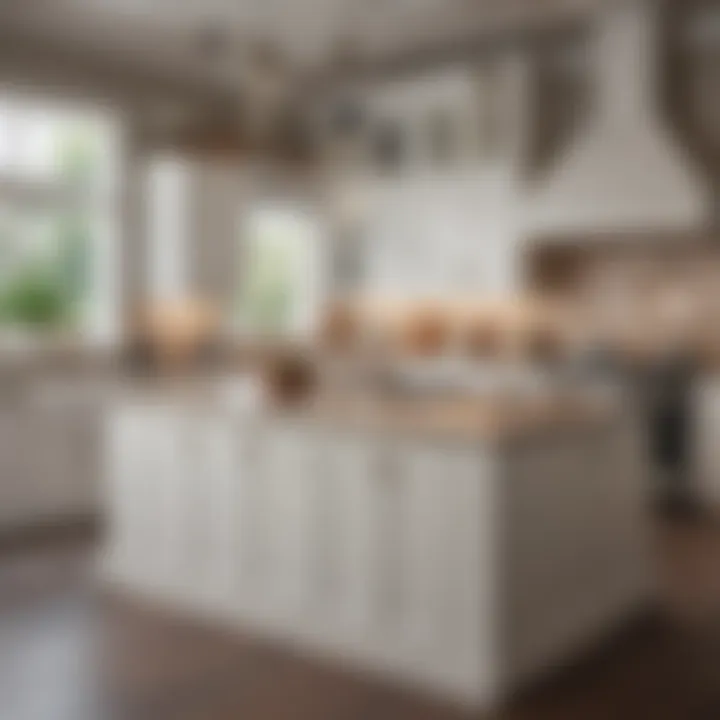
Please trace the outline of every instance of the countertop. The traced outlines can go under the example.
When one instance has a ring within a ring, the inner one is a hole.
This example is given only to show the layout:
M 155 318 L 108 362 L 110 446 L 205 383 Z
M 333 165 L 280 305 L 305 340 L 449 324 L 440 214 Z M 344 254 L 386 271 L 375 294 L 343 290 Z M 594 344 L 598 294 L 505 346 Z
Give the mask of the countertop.
M 605 421 L 610 417 L 611 409 L 608 404 L 587 398 L 552 397 L 544 398 L 479 397 L 475 398 L 416 398 L 406 399 L 373 396 L 320 398 L 301 410 L 310 419 L 337 427 L 348 425 L 365 428 L 371 431 L 394 434 L 432 436 L 463 440 L 501 442 L 565 430 L 576 430 Z
M 418 436 L 479 442 L 502 442 L 558 432 L 582 430 L 608 421 L 619 404 L 615 400 L 590 392 L 530 394 L 489 393 L 477 396 L 452 394 L 406 396 L 376 391 L 319 393 L 304 401 L 287 405 L 268 401 L 257 386 L 238 378 L 209 383 L 185 385 L 134 385 L 131 391 L 115 395 L 115 403 L 145 403 L 166 405 L 202 415 L 208 413 L 226 413 L 253 420 L 274 419 L 297 423 L 320 424 L 339 430 L 352 428 L 360 431 L 400 436 Z

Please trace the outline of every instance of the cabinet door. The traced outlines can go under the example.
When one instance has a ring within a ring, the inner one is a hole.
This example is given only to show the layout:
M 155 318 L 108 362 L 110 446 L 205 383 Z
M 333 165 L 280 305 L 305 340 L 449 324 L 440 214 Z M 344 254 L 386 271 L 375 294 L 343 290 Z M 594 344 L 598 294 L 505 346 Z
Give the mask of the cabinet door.
M 24 437 L 20 438 L 20 442 L 17 451 L 23 454 L 22 463 L 24 471 L 22 485 L 17 495 L 25 521 L 44 521 L 58 513 L 63 501 L 62 491 L 65 480 L 66 450 L 63 444 L 63 433 L 53 421 L 53 413 L 47 409 L 29 403 L 22 414 L 22 425 Z
M 286 617 L 302 611 L 307 597 L 308 561 L 311 514 L 311 480 L 317 468 L 317 448 L 313 431 L 300 425 L 279 422 L 266 425 L 263 432 L 262 451 L 255 465 L 257 476 L 247 479 L 254 485 L 246 497 L 249 502 L 246 517 L 251 514 L 249 547 L 251 548 L 252 592 L 263 599 L 263 611 L 270 615 Z
M 128 477 L 132 470 L 129 451 L 132 445 L 132 427 L 128 413 L 116 411 L 106 416 L 102 429 L 101 504 L 104 509 L 105 541 L 103 552 L 103 562 L 110 573 L 121 573 L 129 564 L 131 494 L 128 485 Z
M 489 609 L 481 607 L 479 578 L 492 576 L 482 565 L 490 562 L 481 549 L 479 499 L 484 481 L 478 455 L 467 448 L 424 445 L 417 441 L 379 442 L 373 454 L 369 472 L 364 478 L 365 544 L 362 581 L 367 589 L 359 596 L 366 598 L 363 618 L 366 640 L 360 650 L 370 662 L 393 667 L 411 677 L 435 683 L 476 681 L 476 658 L 480 632 L 479 617 Z
M 65 488 L 67 499 L 65 505 L 66 511 L 70 516 L 93 514 L 100 512 L 100 497 L 99 492 L 101 468 L 100 448 L 101 444 L 100 419 L 100 412 L 91 408 L 79 408 L 73 413 L 72 421 L 67 430 L 68 461 Z
M 186 484 L 191 478 L 185 418 L 178 410 L 170 407 L 157 407 L 149 410 L 142 418 L 141 426 L 145 430 L 136 447 L 138 468 L 137 477 L 137 505 L 135 509 L 137 516 L 139 540 L 137 550 L 146 554 L 145 566 L 147 570 L 146 581 L 149 587 L 174 593 L 177 587 L 187 582 L 188 565 L 186 555 L 186 528 L 182 511 L 186 495 Z
M 233 594 L 238 600 L 239 609 L 250 608 L 261 594 L 261 589 L 266 580 L 268 563 L 266 521 L 262 514 L 265 503 L 266 491 L 264 471 L 265 463 L 266 428 L 264 424 L 249 422 L 245 417 L 231 421 L 234 440 L 234 465 L 232 475 L 232 496 L 230 503 L 232 514 L 232 574 Z
M 233 585 L 233 559 L 231 555 L 233 540 L 233 497 L 232 488 L 234 464 L 232 425 L 223 415 L 187 413 L 178 431 L 181 444 L 177 448 L 183 459 L 179 466 L 165 468 L 172 474 L 171 481 L 173 497 L 168 500 L 172 509 L 171 530 L 173 535 L 172 546 L 177 549 L 175 561 L 183 569 L 179 577 L 190 600 L 203 604 L 223 600 Z
M 25 520 L 28 509 L 23 497 L 25 469 L 23 461 L 24 457 L 22 441 L 28 441 L 23 429 L 25 415 L 18 406 L 0 409 L 0 526 L 13 526 Z
M 97 453 L 96 436 L 93 432 L 93 419 L 79 407 L 65 408 L 55 405 L 38 402 L 29 405 L 26 415 L 27 429 L 24 448 L 26 473 L 24 485 L 30 518 L 49 518 L 74 517 L 98 509 L 90 493 L 94 483 L 98 482 L 97 471 L 92 462 Z
M 417 526 L 428 489 L 426 480 L 429 475 L 421 469 L 419 451 L 412 445 L 388 445 L 378 458 L 374 479 L 375 521 L 374 576 L 373 581 L 374 617 L 377 629 L 383 633 L 398 639 L 404 638 L 416 623 L 418 598 L 412 596 L 419 588 L 417 561 L 426 547 L 425 540 L 418 535 Z M 425 531 L 432 532 L 432 528 L 426 526 Z
M 144 442 L 148 428 L 139 412 L 128 409 L 119 409 L 110 414 L 105 424 L 103 502 L 106 514 L 105 520 L 107 527 L 106 561 L 113 571 L 123 576 L 130 576 L 135 574 L 137 557 L 142 555 L 141 539 L 136 531 L 145 524 L 138 521 L 137 512 L 143 513 L 142 495 L 144 483 L 147 476 L 147 457 L 143 454 Z
M 428 457 L 412 444 L 400 442 L 385 442 L 377 440 L 369 461 L 366 474 L 358 478 L 365 486 L 362 490 L 364 516 L 358 518 L 360 522 L 362 549 L 365 576 L 362 580 L 367 584 L 365 616 L 368 632 L 384 642 L 388 647 L 405 641 L 418 623 L 419 608 L 427 579 L 424 564 L 430 560 L 434 531 L 432 519 L 426 515 L 434 499 L 432 483 L 437 481 L 433 468 L 426 467 Z
M 478 455 L 461 446 L 438 446 L 413 445 L 406 447 L 402 458 L 397 501 L 403 504 L 398 510 L 395 553 L 398 567 L 387 575 L 395 578 L 397 624 L 404 635 L 404 642 L 411 651 L 410 656 L 425 666 L 442 658 L 442 664 L 447 663 L 453 653 L 466 652 L 468 642 L 474 642 L 477 617 L 479 613 L 476 582 L 480 569 L 477 498 L 484 480 Z
M 376 445 L 368 438 L 357 433 L 327 430 L 319 438 L 316 468 L 310 479 L 310 517 L 308 545 L 308 566 L 307 604 L 316 618 L 321 618 L 325 626 L 336 625 L 361 632 L 372 611 L 370 590 L 371 586 L 374 539 L 373 473 L 376 469 Z
M 183 476 L 183 436 L 180 418 L 163 408 L 140 406 L 117 411 L 112 415 L 107 427 L 107 459 L 105 465 L 106 506 L 108 514 L 111 562 L 120 573 L 149 587 L 161 588 L 173 585 L 184 569 L 178 556 L 182 554 L 177 509 L 178 483 Z
M 375 626 L 378 630 L 403 642 L 412 643 L 421 636 L 431 632 L 442 573 L 442 560 L 448 495 L 453 492 L 447 473 L 448 469 L 445 456 L 435 449 L 408 442 L 387 445 L 377 458 L 371 481 L 373 489 L 373 575 L 372 582 Z

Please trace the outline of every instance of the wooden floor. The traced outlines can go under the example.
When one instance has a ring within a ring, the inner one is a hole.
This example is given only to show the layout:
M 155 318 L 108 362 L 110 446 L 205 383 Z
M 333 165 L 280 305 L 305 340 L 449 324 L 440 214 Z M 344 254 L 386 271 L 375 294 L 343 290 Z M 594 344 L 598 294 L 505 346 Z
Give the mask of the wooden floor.
M 238 637 L 181 622 L 105 594 L 92 583 L 92 545 L 67 540 L 62 544 L 15 552 L 0 559 L 0 720 L 451 720 L 471 717 L 465 712 L 388 687 Z M 662 570 L 662 611 L 657 618 L 639 625 L 578 666 L 566 669 L 516 700 L 494 717 L 509 720 L 720 720 L 720 527 L 667 525 L 658 528 L 657 544 Z

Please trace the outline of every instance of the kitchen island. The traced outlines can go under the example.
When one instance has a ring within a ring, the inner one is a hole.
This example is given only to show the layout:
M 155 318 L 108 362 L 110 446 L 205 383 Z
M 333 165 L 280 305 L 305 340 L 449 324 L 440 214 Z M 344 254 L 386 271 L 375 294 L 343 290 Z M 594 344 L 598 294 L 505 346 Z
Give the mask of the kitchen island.
M 644 458 L 634 423 L 610 406 L 496 398 L 439 400 L 368 397 L 321 398 L 293 410 L 259 406 L 252 411 L 222 401 L 220 393 L 142 393 L 119 399 L 107 416 L 106 497 L 109 527 L 101 567 L 103 578 L 117 588 L 183 613 L 201 616 L 471 705 L 489 707 L 560 662 L 574 658 L 646 604 L 653 591 L 645 509 Z

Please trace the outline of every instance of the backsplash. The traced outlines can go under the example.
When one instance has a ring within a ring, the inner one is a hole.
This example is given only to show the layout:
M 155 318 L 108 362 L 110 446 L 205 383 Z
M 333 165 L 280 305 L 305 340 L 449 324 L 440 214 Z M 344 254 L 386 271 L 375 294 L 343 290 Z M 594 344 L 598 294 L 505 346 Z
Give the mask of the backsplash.
M 720 245 L 715 237 L 686 236 L 682 237 L 659 233 L 623 238 L 585 238 L 582 243 L 550 243 L 536 247 L 527 257 L 526 272 L 529 285 L 534 291 L 557 298 L 570 305 L 583 307 L 599 332 L 613 333 L 631 343 L 648 347 L 669 342 L 678 342 L 715 364 L 720 358 Z

